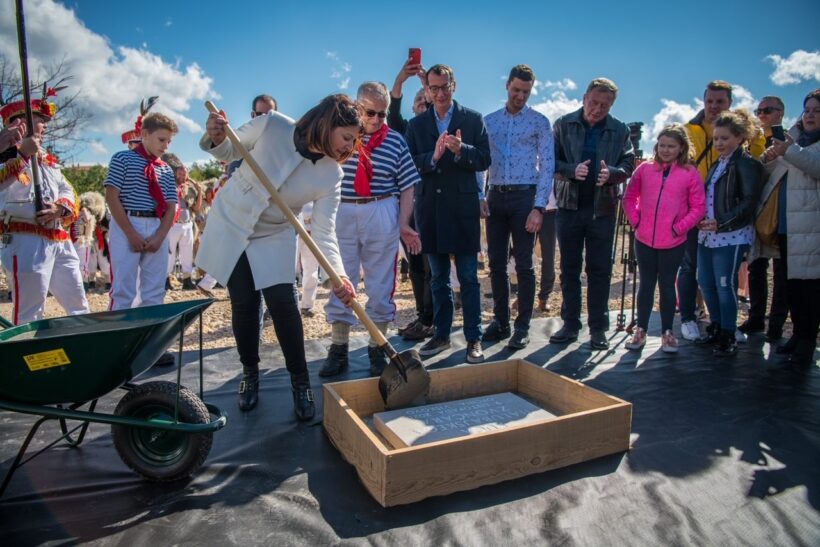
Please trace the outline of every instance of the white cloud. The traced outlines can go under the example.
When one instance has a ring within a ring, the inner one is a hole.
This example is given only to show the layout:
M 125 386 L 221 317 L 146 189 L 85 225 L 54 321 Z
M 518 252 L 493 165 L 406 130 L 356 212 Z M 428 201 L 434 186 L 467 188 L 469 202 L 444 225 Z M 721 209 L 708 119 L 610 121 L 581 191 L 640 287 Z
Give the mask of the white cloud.
M 90 149 L 94 154 L 105 157 L 109 157 L 111 154 L 106 146 L 99 140 L 94 140 L 90 141 L 89 146 Z
M 351 78 L 348 76 L 339 81 L 337 85 L 340 90 L 347 90 L 349 86 Z
M 333 51 L 325 51 L 325 57 L 332 62 L 330 74 L 330 78 L 337 81 L 335 82 L 339 90 L 347 90 L 351 80 L 349 74 L 352 70 L 352 66 L 351 64 L 340 59 L 337 52 Z
M 167 18 L 164 24 L 165 27 L 170 27 L 173 25 L 173 21 L 169 18 L 168 20 Z
M 532 89 L 531 95 L 536 96 L 541 92 L 550 90 L 569 91 L 577 90 L 577 84 L 572 80 L 568 78 L 565 78 L 557 81 L 541 81 L 536 79 Z M 507 76 L 501 77 L 506 81 Z
M 775 54 L 767 56 L 765 59 L 770 61 L 775 65 L 775 70 L 770 76 L 771 81 L 778 86 L 784 86 L 790 84 L 797 84 L 803 81 L 809 81 L 811 80 L 820 81 L 820 51 L 808 52 L 804 50 L 799 50 L 792 52 L 786 59 L 780 56 Z
M 563 90 L 552 91 L 549 97 L 538 103 L 531 105 L 533 109 L 543 114 L 549 119 L 552 124 L 557 118 L 565 114 L 578 110 L 582 105 L 582 100 L 569 98 Z
M 140 49 L 113 46 L 106 38 L 89 30 L 73 11 L 52 0 L 28 0 L 26 4 L 28 48 L 30 72 L 35 74 L 55 61 L 63 60 L 64 72 L 73 76 L 68 92 L 81 92 L 77 102 L 93 115 L 88 128 L 93 131 L 116 135 L 132 127 L 139 112 L 139 103 L 144 96 L 159 95 L 160 99 L 155 109 L 173 117 L 183 131 L 202 132 L 201 124 L 182 114 L 206 98 L 220 98 L 213 88 L 213 82 L 195 62 L 183 67 L 179 61 L 172 64 L 147 50 L 145 45 Z M 12 60 L 17 58 L 16 33 L 12 3 L 4 2 L 0 7 L 0 53 Z M 192 117 L 198 120 L 204 119 L 204 109 L 196 108 Z

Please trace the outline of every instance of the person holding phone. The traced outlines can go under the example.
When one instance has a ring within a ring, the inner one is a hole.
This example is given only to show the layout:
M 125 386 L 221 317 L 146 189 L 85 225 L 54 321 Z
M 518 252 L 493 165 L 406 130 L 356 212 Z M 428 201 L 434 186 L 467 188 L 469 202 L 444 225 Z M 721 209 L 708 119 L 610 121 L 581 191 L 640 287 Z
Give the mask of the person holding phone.
M 759 238 L 755 238 L 748 257 L 749 316 L 737 329 L 745 334 L 751 334 L 765 332 L 767 342 L 775 342 L 782 337 L 784 324 L 788 314 L 788 294 L 786 286 L 786 269 L 776 246 L 766 244 Z M 785 112 L 784 102 L 778 97 L 768 96 L 762 98 L 754 112 L 763 128 L 767 148 L 771 147 L 774 140 L 785 142 L 785 134 L 782 123 Z M 766 308 L 768 297 L 768 269 L 770 258 L 772 263 L 772 300 L 768 320 L 768 327 L 766 327 Z M 760 214 L 775 185 L 767 183 L 762 190 L 756 216 Z
M 752 241 L 754 232 L 752 223 L 754 211 L 759 196 L 762 167 L 759 161 L 748 154 L 742 145 L 759 131 L 750 113 L 740 109 L 721 113 L 714 122 L 713 143 L 719 158 L 707 175 L 706 216 L 699 224 L 697 264 L 697 278 L 712 321 L 706 332 L 698 341 L 704 344 L 715 344 L 714 352 L 715 356 L 729 356 L 737 353 L 736 337 L 737 303 L 736 290 L 738 272 L 742 258 Z
M 789 362 L 802 366 L 808 366 L 815 362 L 814 356 L 818 331 L 820 327 L 820 256 L 816 253 L 820 245 L 820 225 L 817 221 L 820 215 L 820 92 L 820 87 L 809 93 L 804 100 L 801 118 L 782 141 L 774 139 L 772 145 L 764 153 L 764 166 L 768 181 L 766 187 L 778 184 L 778 215 L 777 238 L 780 256 L 786 270 L 789 312 L 793 323 L 793 336 L 783 345 L 776 349 L 778 353 L 789 354 Z

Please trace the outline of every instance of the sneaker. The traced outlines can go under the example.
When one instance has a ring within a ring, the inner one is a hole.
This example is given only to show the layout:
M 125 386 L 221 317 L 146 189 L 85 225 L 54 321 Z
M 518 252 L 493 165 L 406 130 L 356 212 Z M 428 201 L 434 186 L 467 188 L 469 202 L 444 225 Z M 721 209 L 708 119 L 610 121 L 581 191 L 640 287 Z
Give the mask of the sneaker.
M 700 330 L 696 321 L 686 321 L 682 323 L 681 328 L 682 337 L 686 340 L 691 341 L 695 341 L 701 338 Z
M 629 350 L 641 350 L 645 346 L 646 342 L 646 332 L 642 327 L 637 327 L 633 336 L 631 340 L 625 344 L 625 348 Z
M 662 335 L 662 351 L 665 353 L 673 353 L 673 354 L 678 352 L 678 341 L 674 335 L 673 335 L 672 331 L 668 329 Z
M 434 330 L 432 326 L 425 325 L 420 321 L 416 321 L 405 329 L 402 334 L 402 339 L 409 341 L 421 341 L 434 335 Z
M 431 357 L 451 347 L 450 339 L 437 336 L 434 336 L 427 342 L 419 348 L 419 355 L 423 357 Z
M 747 319 L 737 327 L 737 330 L 745 334 L 751 334 L 763 332 L 765 327 L 763 320 L 757 320 Z
M 738 329 L 736 329 L 735 334 L 735 339 L 737 343 L 745 343 L 749 340 L 747 340 L 747 336 L 743 332 Z
M 738 348 L 733 332 L 721 330 L 718 335 L 717 345 L 713 350 L 713 355 L 720 357 L 726 357 L 736 355 Z
M 419 321 L 418 319 L 415 319 L 412 321 L 404 327 L 401 327 L 396 330 L 398 334 L 403 336 L 404 333 L 408 330 L 412 329 Z
M 528 344 L 530 340 L 526 331 L 520 330 L 515 330 L 507 345 L 508 348 L 516 350 L 519 349 L 524 349 Z
M 480 340 L 467 342 L 466 359 L 468 363 L 480 363 L 484 361 L 485 357 L 483 353 Z
M 324 377 L 333 376 L 338 374 L 347 369 L 349 364 L 348 355 L 348 344 L 331 344 L 326 358 L 319 372 L 319 376 Z
M 578 330 L 572 329 L 565 325 L 550 337 L 549 342 L 554 343 L 562 344 L 572 342 L 577 340 L 578 336 Z
M 483 335 L 483 341 L 497 341 L 511 337 L 511 330 L 509 324 L 503 325 L 496 319 L 493 319 L 486 329 Z

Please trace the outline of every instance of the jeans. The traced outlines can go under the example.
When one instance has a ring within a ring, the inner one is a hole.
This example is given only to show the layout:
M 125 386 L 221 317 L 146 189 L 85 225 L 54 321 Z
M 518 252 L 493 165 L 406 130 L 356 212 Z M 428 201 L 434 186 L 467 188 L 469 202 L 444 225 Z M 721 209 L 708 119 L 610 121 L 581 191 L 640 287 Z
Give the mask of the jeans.
M 480 340 L 481 336 L 480 319 L 480 287 L 477 275 L 477 257 L 475 253 L 455 254 L 456 272 L 461 287 L 462 309 L 464 326 L 463 330 L 465 337 L 468 342 Z M 427 254 L 431 273 L 431 287 L 434 313 L 433 322 L 436 332 L 436 336 L 443 338 L 449 338 L 454 312 L 454 306 L 450 280 L 450 254 Z
M 681 263 L 677 278 L 678 302 L 682 322 L 693 321 L 697 320 L 695 314 L 698 283 L 697 273 L 698 259 L 698 228 L 696 227 L 688 231 L 683 259 Z
M 490 216 L 485 220 L 491 283 L 494 304 L 493 309 L 495 318 L 502 326 L 510 323 L 510 287 L 507 266 L 510 253 L 510 241 L 511 237 L 516 272 L 518 280 L 518 311 L 514 326 L 515 330 L 527 332 L 532 315 L 535 295 L 535 278 L 532 260 L 535 235 L 525 229 L 527 218 L 533 208 L 535 189 L 507 192 L 494 191 L 491 186 L 488 201 Z
M 762 324 L 765 318 L 768 295 L 768 285 L 767 272 L 770 258 L 762 257 L 751 262 L 748 267 L 749 275 L 749 298 L 750 302 L 749 317 L 749 322 Z M 785 264 L 779 258 L 772 258 L 773 274 L 772 303 L 769 318 L 769 328 L 782 329 L 788 314 L 788 295 Z
M 294 378 L 306 379 L 308 375 L 305 356 L 303 327 L 298 307 L 298 295 L 294 284 L 279 284 L 265 288 L 260 291 L 255 290 L 251 267 L 244 252 L 240 257 L 228 281 L 227 287 L 231 301 L 232 327 L 241 363 L 246 374 L 258 372 L 260 359 L 259 350 L 261 300 L 263 295 L 271 314 L 275 331 L 284 357 L 287 369 Z
M 635 250 L 638 266 L 638 273 L 640 281 L 637 298 L 637 326 L 647 331 L 649 320 L 652 311 L 656 284 L 658 285 L 662 332 L 672 329 L 675 310 L 675 278 L 685 250 L 685 243 L 671 249 L 654 249 L 635 239 Z
M 728 331 L 734 334 L 736 329 L 737 311 L 737 280 L 739 268 L 744 254 L 750 246 L 744 244 L 712 248 L 702 245 L 698 245 L 698 269 L 697 274 L 698 282 L 709 312 L 711 322 L 720 325 L 721 330 Z
M 556 219 L 556 231 L 561 257 L 561 282 L 562 298 L 561 317 L 566 327 L 580 331 L 581 295 L 581 273 L 582 265 L 586 259 L 588 324 L 591 330 L 608 330 L 609 324 L 608 303 L 612 265 L 611 257 L 615 226 L 615 216 L 594 217 L 592 204 L 576 211 L 559 208 Z
M 554 287 L 555 279 L 555 259 L 556 237 L 556 210 L 546 211 L 543 217 L 543 221 L 538 236 L 541 254 L 541 266 L 540 281 L 538 293 L 539 300 L 547 300 Z

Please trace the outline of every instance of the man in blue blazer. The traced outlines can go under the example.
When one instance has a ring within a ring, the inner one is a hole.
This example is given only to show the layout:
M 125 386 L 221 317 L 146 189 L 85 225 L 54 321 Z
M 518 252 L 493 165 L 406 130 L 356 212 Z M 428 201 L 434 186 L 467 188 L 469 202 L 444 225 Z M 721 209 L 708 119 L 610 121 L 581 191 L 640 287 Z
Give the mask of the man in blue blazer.
M 454 256 L 461 289 L 465 337 L 467 341 L 467 362 L 476 363 L 484 360 L 481 344 L 480 287 L 477 274 L 477 254 L 480 249 L 480 219 L 488 217 L 489 211 L 483 192 L 483 179 L 480 175 L 491 163 L 488 135 L 481 115 L 456 103 L 453 99 L 456 83 L 452 69 L 445 65 L 435 65 L 427 71 L 427 90 L 434 106 L 408 122 L 406 138 L 411 153 L 423 180 L 416 195 L 415 212 L 416 225 L 421 237 L 422 249 L 430 263 L 435 335 L 418 350 L 422 356 L 433 356 L 450 347 L 449 338 L 454 310 L 450 279 L 450 255 Z

